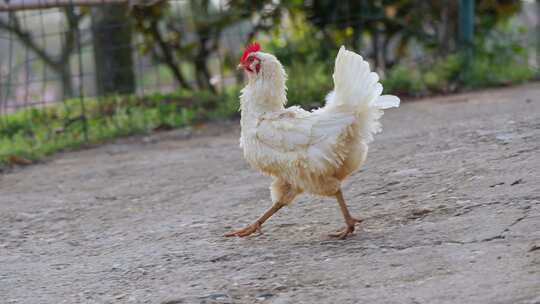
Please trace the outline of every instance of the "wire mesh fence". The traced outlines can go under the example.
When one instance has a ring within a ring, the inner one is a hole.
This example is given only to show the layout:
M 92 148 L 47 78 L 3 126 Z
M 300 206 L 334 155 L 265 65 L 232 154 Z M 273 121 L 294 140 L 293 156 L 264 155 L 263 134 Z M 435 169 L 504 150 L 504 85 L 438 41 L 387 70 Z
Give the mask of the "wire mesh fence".
M 201 114 L 194 113 L 222 94 L 226 83 L 233 84 L 239 79 L 234 70 L 225 71 L 223 53 L 226 49 L 215 46 L 211 53 L 192 63 L 174 53 L 182 50 L 172 50 L 170 37 L 161 37 L 161 26 L 176 26 L 175 31 L 183 31 L 184 44 L 190 47 L 202 40 L 210 40 L 213 33 L 191 34 L 195 18 L 186 1 L 166 1 L 168 16 L 161 16 L 162 7 L 132 7 L 125 1 L 88 1 L 84 0 L 49 3 L 30 1 L 11 2 L 0 14 L 0 128 L 0 159 L 13 155 L 19 155 L 18 151 L 30 151 L 27 157 L 33 157 L 33 150 L 38 146 L 40 154 L 127 134 L 188 124 Z M 226 29 L 227 33 L 219 36 L 219 43 L 244 45 L 246 37 L 242 26 Z M 212 92 L 194 107 L 193 96 L 162 96 L 166 93 L 180 92 L 182 89 Z M 204 17 L 210 18 L 221 11 L 225 2 L 215 2 L 211 12 L 207 12 Z M 164 18 L 172 20 L 165 25 Z M 158 41 L 148 41 L 149 37 Z
M 303 21 L 320 30 L 311 31 L 291 17 L 298 8 L 287 1 L 256 1 L 226 0 L 206 1 L 172 0 L 0 0 L 0 162 L 11 155 L 21 155 L 20 151 L 37 151 L 42 154 L 87 143 L 143 131 L 169 128 L 189 124 L 200 119 L 206 119 L 227 110 L 222 107 L 235 107 L 237 88 L 242 82 L 242 74 L 234 69 L 245 44 L 261 33 L 269 44 L 282 53 L 280 57 L 294 70 L 295 62 L 286 58 L 303 56 L 308 65 L 312 54 L 305 50 L 311 34 L 318 41 L 331 40 L 353 43 L 353 47 L 365 52 L 377 70 L 384 73 L 400 61 L 415 65 L 430 64 L 436 56 L 426 56 L 412 37 L 420 41 L 425 36 L 433 36 L 424 42 L 424 49 L 435 43 L 442 54 L 451 46 L 448 36 L 457 26 L 452 20 L 458 7 L 445 1 L 401 7 L 389 6 L 377 11 L 370 1 L 341 1 L 338 9 L 333 9 L 333 1 L 313 1 L 306 5 L 311 11 L 302 12 Z M 523 19 L 532 19 L 528 33 L 515 38 L 529 51 L 529 64 L 538 68 L 538 14 L 533 10 L 522 9 Z M 319 71 L 316 67 L 295 75 L 291 94 L 317 86 L 320 92 L 321 83 L 312 79 Z M 440 24 L 411 15 L 393 17 L 403 11 L 411 11 L 415 6 L 434 10 Z M 298 33 L 304 36 L 302 41 L 292 46 L 282 43 L 284 34 L 297 39 Z M 319 45 L 309 45 L 327 58 L 321 61 L 329 62 L 332 54 Z M 287 34 L 287 27 L 296 27 L 295 34 Z M 408 54 L 401 53 L 404 41 L 408 46 Z M 419 25 L 430 28 L 415 32 Z M 414 84 L 406 83 L 406 89 L 414 88 Z M 429 86 L 429 76 L 423 80 Z M 301 98 L 313 98 L 308 93 Z M 403 31 L 393 33 L 395 27 Z
M 1 58 L 1 111 L 5 113 L 22 107 L 41 106 L 75 97 L 93 97 L 113 93 L 142 95 L 146 93 L 176 91 L 180 86 L 165 64 L 155 60 L 155 54 L 140 51 L 145 45 L 142 37 L 133 33 L 134 20 L 121 13 L 127 11 L 124 5 L 104 4 L 100 1 L 102 5 L 107 6 L 107 12 L 93 13 L 89 12 L 100 8 L 69 6 L 61 8 L 56 7 L 36 10 L 25 10 L 34 7 L 38 4 L 32 2 L 26 7 L 21 3 L 15 8 L 26 9 L 19 12 L 0 13 L 0 49 L 7 51 Z M 213 82 L 237 79 L 217 68 L 223 64 L 221 54 L 213 54 L 215 63 L 209 80 Z M 227 33 L 227 39 L 231 39 L 241 46 L 245 40 L 245 36 L 242 32 Z M 175 16 L 181 25 L 189 23 L 189 16 L 184 12 Z M 171 1 L 178 11 L 183 1 Z M 185 85 L 190 86 L 195 84 L 195 79 L 187 79 Z

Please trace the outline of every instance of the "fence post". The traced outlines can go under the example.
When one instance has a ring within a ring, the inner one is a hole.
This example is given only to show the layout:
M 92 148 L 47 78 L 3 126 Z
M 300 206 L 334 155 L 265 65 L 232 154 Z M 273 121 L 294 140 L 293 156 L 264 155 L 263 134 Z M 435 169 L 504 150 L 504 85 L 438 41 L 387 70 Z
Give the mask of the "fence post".
M 80 118 L 82 121 L 84 142 L 87 144 L 89 142 L 88 137 L 88 123 L 85 103 L 84 96 L 84 73 L 82 55 L 81 39 L 81 35 L 78 23 L 75 28 L 77 56 L 78 61 L 79 83 L 78 89 L 80 106 L 81 108 L 81 114 Z
M 3 83 L 3 77 L 0 73 L 0 126 L 2 126 L 4 121 L 3 116 L 7 111 L 8 105 L 8 101 L 10 97 L 11 91 L 12 80 L 13 62 L 14 45 L 13 40 L 13 34 L 11 31 L 8 33 L 9 39 L 9 53 L 7 57 L 8 65 L 9 68 L 6 74 L 6 84 Z M 9 13 L 8 18 L 8 24 L 12 26 L 13 20 L 13 15 Z M 4 89 L 2 92 L 2 88 Z
M 537 25 L 536 28 L 537 28 L 536 33 L 536 66 L 539 71 L 540 69 L 540 21 L 539 22 L 540 18 L 540 0 L 538 0 L 536 1 L 537 21 Z
M 474 44 L 474 15 L 475 5 L 474 0 L 459 0 L 459 35 L 461 47 L 464 48 L 468 57 L 471 57 L 472 55 Z

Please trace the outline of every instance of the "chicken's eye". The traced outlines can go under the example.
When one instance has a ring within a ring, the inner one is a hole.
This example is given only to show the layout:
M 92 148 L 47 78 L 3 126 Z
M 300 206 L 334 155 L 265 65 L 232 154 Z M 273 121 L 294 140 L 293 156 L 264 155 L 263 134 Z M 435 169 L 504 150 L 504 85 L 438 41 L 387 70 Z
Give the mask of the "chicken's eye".
M 249 62 L 253 62 L 254 61 L 254 57 L 249 57 L 248 60 Z

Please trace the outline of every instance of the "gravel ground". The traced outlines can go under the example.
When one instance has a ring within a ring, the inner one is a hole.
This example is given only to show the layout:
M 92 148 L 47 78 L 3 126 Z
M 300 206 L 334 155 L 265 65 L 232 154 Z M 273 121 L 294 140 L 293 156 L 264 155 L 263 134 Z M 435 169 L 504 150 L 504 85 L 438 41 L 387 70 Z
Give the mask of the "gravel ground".
M 248 167 L 238 146 L 239 129 L 236 122 L 211 125 L 192 131 L 182 130 L 126 139 L 93 149 L 59 155 L 40 164 L 0 175 L 0 303 L 439 303 L 540 303 L 540 82 L 524 86 L 492 90 L 404 103 L 400 109 L 388 111 L 383 120 L 385 129 L 371 146 L 366 166 L 346 182 L 344 192 L 352 213 L 364 219 L 361 230 L 345 241 L 330 240 L 325 234 L 343 225 L 337 202 L 331 199 L 301 196 L 296 203 L 282 210 L 263 227 L 264 234 L 243 239 L 222 237 L 223 233 L 251 222 L 269 207 L 269 179 Z

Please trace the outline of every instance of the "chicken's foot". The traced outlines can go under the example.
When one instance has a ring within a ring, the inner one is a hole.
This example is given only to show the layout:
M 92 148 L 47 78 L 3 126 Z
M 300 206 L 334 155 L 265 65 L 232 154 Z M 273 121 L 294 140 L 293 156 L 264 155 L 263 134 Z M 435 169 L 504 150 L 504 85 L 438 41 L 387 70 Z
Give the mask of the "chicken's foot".
M 261 227 L 263 223 L 275 213 L 282 208 L 285 204 L 279 202 L 276 203 L 268 210 L 254 223 L 243 228 L 239 230 L 233 231 L 224 235 L 226 237 L 234 237 L 232 236 L 243 237 L 248 236 L 256 232 L 258 232 L 262 234 Z
M 233 237 L 231 236 L 243 237 L 248 236 L 258 231 L 261 235 L 262 233 L 261 229 L 261 225 L 258 221 L 241 229 L 225 234 L 225 237 Z

